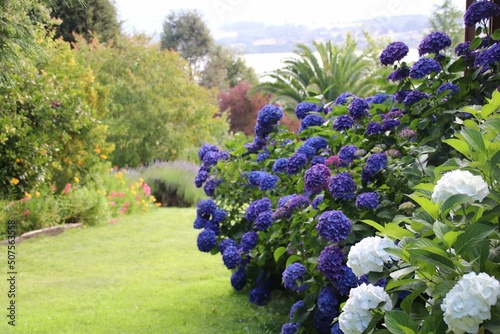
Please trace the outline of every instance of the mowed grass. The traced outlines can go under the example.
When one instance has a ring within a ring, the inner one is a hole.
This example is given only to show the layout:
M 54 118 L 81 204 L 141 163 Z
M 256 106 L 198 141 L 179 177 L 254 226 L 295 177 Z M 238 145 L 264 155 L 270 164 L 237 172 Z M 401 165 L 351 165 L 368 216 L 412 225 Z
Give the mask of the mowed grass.
M 196 245 L 196 238 L 199 231 L 192 229 L 192 223 L 196 214 L 194 209 L 161 208 L 144 215 L 132 215 L 115 224 L 69 230 L 55 237 L 45 236 L 25 241 L 16 245 L 17 260 L 16 323 L 15 329 L 7 324 L 8 282 L 2 278 L 0 285 L 1 314 L 0 333 L 125 333 L 278 333 L 288 317 L 288 305 L 286 300 L 275 301 L 264 307 L 258 307 L 248 303 L 247 291 L 235 292 L 229 284 L 230 272 L 223 265 L 220 257 L 198 252 Z M 5 260 L 2 272 L 7 273 L 7 249 L 3 244 L 1 248 Z

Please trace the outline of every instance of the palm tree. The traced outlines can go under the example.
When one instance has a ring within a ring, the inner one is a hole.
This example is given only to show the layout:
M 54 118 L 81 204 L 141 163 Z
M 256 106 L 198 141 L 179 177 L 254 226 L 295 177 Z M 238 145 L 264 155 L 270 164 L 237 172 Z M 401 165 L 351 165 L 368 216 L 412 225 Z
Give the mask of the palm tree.
M 364 51 L 358 51 L 356 41 L 348 34 L 343 45 L 335 45 L 330 41 L 324 43 L 312 42 L 317 51 L 318 56 L 306 44 L 298 44 L 294 53 L 298 56 L 284 60 L 284 67 L 266 74 L 272 81 L 260 83 L 251 92 L 259 91 L 274 95 L 271 102 L 281 104 L 285 111 L 292 112 L 296 104 L 312 98 L 318 98 L 324 102 L 332 101 L 342 93 L 348 91 L 356 95 L 365 96 L 376 90 L 377 86 L 376 69 L 380 66 Z

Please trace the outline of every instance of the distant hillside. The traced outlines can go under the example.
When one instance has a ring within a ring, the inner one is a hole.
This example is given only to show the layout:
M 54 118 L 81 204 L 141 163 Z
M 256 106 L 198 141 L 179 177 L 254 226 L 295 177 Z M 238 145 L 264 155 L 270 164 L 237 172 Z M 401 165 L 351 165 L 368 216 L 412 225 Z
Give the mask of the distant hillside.
M 294 25 L 290 24 L 278 26 L 252 22 L 240 22 L 225 26 L 214 34 L 218 44 L 229 46 L 236 50 L 246 54 L 263 53 L 293 52 L 297 43 L 302 43 L 312 46 L 312 40 L 325 41 L 329 40 L 339 43 L 343 41 L 345 34 L 349 32 L 356 36 L 362 37 L 362 28 L 370 32 L 371 36 L 387 36 L 394 40 L 400 40 L 404 42 L 411 48 L 417 48 L 425 32 L 428 28 L 428 17 L 424 15 L 405 15 L 390 17 L 378 17 L 368 20 L 342 24 L 335 24 L 312 28 L 301 25 Z

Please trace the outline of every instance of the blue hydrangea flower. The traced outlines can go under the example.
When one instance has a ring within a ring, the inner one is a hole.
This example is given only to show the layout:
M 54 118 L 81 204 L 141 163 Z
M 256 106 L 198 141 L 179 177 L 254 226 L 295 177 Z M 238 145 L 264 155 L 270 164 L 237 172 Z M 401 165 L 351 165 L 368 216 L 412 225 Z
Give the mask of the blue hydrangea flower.
M 450 90 L 450 92 L 446 95 L 449 96 L 450 96 L 460 91 L 460 88 L 456 85 L 452 83 L 448 82 L 443 84 L 438 87 L 437 92 L 439 94 L 443 92 L 443 91 Z
M 321 149 L 327 148 L 328 144 L 325 138 L 314 136 L 316 137 L 311 137 L 306 140 L 304 144 L 314 148 L 317 151 Z
M 318 269 L 328 280 L 332 281 L 336 281 L 342 274 L 342 266 L 345 256 L 341 249 L 337 246 L 332 245 L 324 248 L 320 254 L 318 261 Z
M 292 263 L 285 269 L 282 275 L 284 286 L 287 289 L 293 290 L 297 290 L 298 286 L 297 281 L 302 281 L 302 276 L 305 274 L 306 270 L 304 266 L 302 264 L 298 263 Z
M 298 153 L 300 153 L 305 155 L 308 159 L 314 157 L 317 151 L 315 148 L 306 144 L 304 144 L 295 151 Z
M 464 15 L 464 20 L 465 26 L 470 27 L 474 26 L 475 24 L 493 17 L 500 15 L 500 6 L 492 1 L 485 1 L 479 0 L 472 3 L 467 10 Z
M 283 325 L 281 330 L 281 334 L 295 334 L 298 332 L 300 325 L 299 323 L 287 323 Z
M 450 37 L 446 34 L 442 32 L 432 32 L 424 38 L 421 42 L 418 48 L 420 56 L 430 53 L 438 54 L 439 52 L 447 47 L 451 46 L 451 41 Z
M 312 160 L 311 159 L 311 163 L 310 165 L 312 166 L 320 164 L 325 164 L 326 160 L 326 158 L 322 156 L 314 156 Z
M 307 156 L 301 153 L 296 153 L 289 158 L 288 157 L 286 168 L 286 173 L 290 175 L 293 175 L 298 173 L 302 167 L 303 167 L 307 164 L 308 160 Z
M 203 158 L 203 164 L 206 166 L 212 166 L 218 163 L 218 152 L 213 151 L 209 151 L 207 152 L 206 152 Z
M 218 246 L 218 249 L 221 254 L 223 254 L 226 249 L 227 248 L 231 246 L 232 247 L 238 248 L 238 245 L 236 241 L 230 238 L 226 238 L 221 241 Z
M 485 66 L 490 66 L 495 64 L 496 63 L 500 62 L 500 43 L 496 43 L 487 49 L 478 54 L 474 62 L 474 66 L 476 67 Z
M 278 208 L 283 207 L 285 206 L 287 202 L 295 196 L 296 196 L 296 194 L 292 194 L 290 195 L 286 195 L 280 198 L 278 202 Z
M 205 228 L 206 229 L 213 231 L 216 235 L 216 236 L 220 235 L 220 225 L 212 220 L 208 220 L 206 223 Z
M 322 164 L 318 164 L 313 166 L 306 171 L 304 178 L 304 190 L 309 191 L 315 194 L 327 189 L 328 183 L 328 179 L 330 178 L 331 174 L 330 170 L 327 166 Z
M 263 212 L 258 215 L 255 221 L 255 227 L 260 231 L 264 231 L 269 228 L 272 224 L 274 220 L 272 216 L 272 211 L 268 210 Z
M 408 77 L 410 73 L 410 69 L 406 66 L 404 67 L 400 67 L 396 69 L 396 70 L 392 72 L 387 76 L 386 81 L 398 82 Z
M 304 119 L 307 115 L 308 113 L 313 112 L 318 112 L 320 111 L 320 107 L 314 103 L 310 102 L 302 102 L 296 105 L 295 111 L 296 117 L 300 120 Z
M 264 198 L 251 202 L 249 206 L 246 211 L 246 215 L 245 216 L 247 221 L 252 222 L 257 218 L 260 213 L 271 210 L 272 206 L 271 200 L 269 198 L 265 197 Z
M 267 137 L 262 137 L 256 136 L 253 141 L 252 143 L 248 143 L 244 145 L 250 153 L 257 153 L 257 152 L 265 147 L 267 143 Z
M 366 209 L 368 210 L 375 209 L 378 207 L 379 203 L 379 197 L 378 193 L 374 192 L 367 192 L 361 194 L 357 196 L 356 201 L 356 206 L 357 208 L 362 210 Z
M 253 171 L 248 174 L 248 183 L 254 186 L 258 186 L 264 174 L 264 172 L 260 171 Z
M 227 151 L 219 151 L 217 155 L 217 159 L 218 161 L 222 160 L 226 160 L 230 158 L 230 153 Z
M 225 266 L 229 269 L 235 269 L 241 262 L 241 258 L 240 253 L 238 248 L 234 246 L 227 246 L 222 254 L 222 259 Z
M 341 296 L 348 296 L 350 292 L 350 290 L 358 285 L 358 277 L 353 273 L 352 269 L 346 266 L 347 265 L 342 265 L 341 273 L 338 277 L 334 282 L 335 286 L 339 292 Z
M 218 146 L 207 144 L 203 144 L 200 149 L 198 153 L 198 158 L 199 156 L 200 161 L 203 161 L 205 154 L 210 151 L 218 152 L 220 150 L 216 147 Z
M 355 95 L 349 92 L 344 92 L 338 96 L 334 102 L 334 105 L 344 105 L 348 103 L 349 98 L 355 97 Z
M 286 169 L 287 163 L 287 159 L 285 158 L 280 158 L 276 160 L 272 168 L 272 171 L 275 173 L 280 173 L 285 171 Z
M 258 113 L 257 118 L 257 123 L 263 125 L 274 125 L 278 123 L 284 115 L 282 110 L 280 107 L 268 104 L 268 105 L 263 106 Z
M 421 79 L 432 73 L 438 73 L 442 70 L 441 66 L 437 60 L 430 58 L 421 58 L 415 62 L 410 71 L 410 78 L 415 79 Z
M 210 252 L 211 249 L 216 246 L 217 241 L 217 237 L 215 233 L 211 230 L 210 229 L 206 229 L 202 231 L 198 235 L 197 239 L 197 243 L 198 249 L 202 252 Z
M 215 179 L 210 179 L 208 180 L 207 180 L 203 188 L 206 195 L 210 197 L 212 197 L 214 196 L 217 185 L 221 183 Z
M 387 165 L 387 156 L 383 153 L 375 153 L 370 156 L 366 161 L 365 166 L 370 172 L 374 174 L 378 171 L 386 167 Z
M 346 239 L 350 234 L 352 225 L 350 220 L 340 211 L 336 210 L 326 211 L 321 214 L 318 220 L 318 223 L 316 227 L 318 231 L 318 235 L 324 239 L 329 242 L 339 242 Z
M 403 103 L 405 99 L 410 92 L 409 90 L 400 90 L 394 94 L 394 97 L 395 101 L 399 103 Z
M 355 196 L 354 192 L 356 188 L 356 184 L 348 172 L 341 172 L 331 178 L 328 185 L 328 188 L 330 192 L 335 199 L 346 201 L 354 198 Z
M 339 322 L 337 322 L 332 325 L 330 334 L 344 334 L 344 332 L 340 329 L 340 325 Z
M 351 102 L 348 108 L 349 115 L 354 119 L 354 120 L 359 119 L 363 116 L 368 116 L 369 105 L 365 100 L 361 98 L 355 97 Z
M 371 105 L 374 104 L 381 104 L 385 102 L 387 100 L 391 100 L 392 102 L 393 96 L 390 94 L 377 93 L 377 94 L 373 96 L 369 102 Z
M 457 45 L 455 48 L 455 54 L 460 57 L 464 57 L 467 60 L 471 59 L 475 56 L 475 52 L 473 52 L 470 48 L 471 43 L 470 41 L 466 41 Z
M 270 154 L 270 152 L 266 150 L 266 151 L 259 153 L 256 159 L 257 162 L 262 162 L 269 158 Z
M 338 313 L 338 306 L 339 306 L 337 294 L 334 288 L 329 287 L 325 287 L 320 291 L 317 302 L 318 308 L 322 313 L 331 318 L 337 317 Z
M 310 205 L 310 201 L 306 196 L 300 195 L 293 195 L 286 203 L 285 207 L 291 211 L 296 211 L 294 210 L 305 208 L 309 206 Z
M 200 229 L 205 228 L 206 224 L 208 220 L 207 220 L 200 216 L 199 217 L 198 215 L 193 224 L 193 227 L 196 229 Z
M 380 56 L 380 60 L 382 65 L 393 65 L 397 61 L 401 60 L 408 54 L 409 50 L 408 46 L 402 42 L 393 42 L 388 45 L 382 52 Z
M 199 171 L 195 178 L 195 186 L 199 189 L 208 178 L 209 176 L 208 172 L 201 170 L 203 171 Z
M 269 302 L 270 298 L 270 291 L 266 289 L 259 287 L 257 287 L 252 289 L 249 293 L 249 302 L 255 305 L 260 306 L 266 305 Z
M 303 309 L 306 308 L 305 304 L 303 300 L 298 300 L 300 301 L 295 302 L 292 306 L 290 310 L 290 322 L 292 323 L 296 323 L 294 320 L 294 318 L 295 312 L 301 308 Z
M 210 199 L 206 199 L 208 200 L 202 200 L 198 201 L 197 206 L 197 216 L 209 219 L 212 214 L 214 213 L 217 208 L 217 207 L 216 203 L 212 200 Z
M 254 128 L 254 132 L 256 136 L 261 138 L 265 138 L 274 130 L 275 126 L 273 125 L 265 125 L 257 122 Z
M 367 125 L 366 130 L 366 135 L 376 135 L 384 132 L 384 129 L 383 125 L 377 122 L 371 122 Z
M 300 133 L 304 130 L 312 126 L 319 126 L 323 124 L 324 120 L 322 116 L 315 114 L 310 114 L 305 117 L 302 121 L 299 129 L 299 133 Z
M 241 249 L 242 247 L 243 251 L 248 252 L 255 248 L 257 244 L 258 240 L 258 234 L 255 232 L 251 231 L 246 233 L 242 236 L 242 237 L 240 241 Z
M 314 328 L 317 332 L 319 334 L 329 334 L 330 332 L 330 326 L 333 320 L 333 317 L 326 316 L 326 315 L 319 310 L 315 310 L 313 317 L 313 321 L 312 323 Z
M 267 173 L 264 173 L 261 178 L 259 184 L 259 189 L 263 191 L 269 190 L 274 188 L 276 183 L 280 180 L 279 179 L 277 176 Z
M 311 205 L 315 210 L 319 210 L 319 205 L 323 202 L 324 198 L 324 195 L 319 195 L 315 197 L 312 202 Z
M 225 210 L 221 209 L 216 209 L 213 214 L 212 216 L 212 220 L 213 222 L 218 224 L 225 220 L 227 216 L 227 212 Z
M 246 284 L 246 279 L 245 268 L 243 267 L 239 267 L 231 276 L 230 281 L 233 288 L 238 291 L 243 289 Z
M 414 104 L 420 101 L 429 97 L 429 95 L 419 90 L 414 90 L 410 92 L 409 92 L 407 96 L 405 97 L 403 102 L 405 106 L 409 106 Z
M 355 154 L 358 149 L 356 146 L 352 145 L 344 145 L 339 151 L 338 156 L 344 161 L 350 163 L 356 158 Z
M 395 128 L 400 125 L 400 121 L 397 119 L 385 119 L 383 122 L 383 129 L 384 131 L 391 130 Z
M 334 120 L 333 125 L 333 129 L 337 130 L 338 131 L 347 130 L 351 128 L 354 124 L 354 120 L 351 116 L 347 115 L 341 115 Z

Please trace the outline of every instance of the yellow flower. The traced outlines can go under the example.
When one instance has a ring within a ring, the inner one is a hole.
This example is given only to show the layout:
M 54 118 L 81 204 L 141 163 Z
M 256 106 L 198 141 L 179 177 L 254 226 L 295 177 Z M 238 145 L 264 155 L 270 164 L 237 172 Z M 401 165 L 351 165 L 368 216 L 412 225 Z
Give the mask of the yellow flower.
M 159 203 L 155 203 L 155 206 L 160 207 L 161 205 L 161 203 L 157 202 Z
M 12 178 L 10 181 L 13 185 L 17 185 L 19 182 L 20 181 L 16 178 Z
M 126 183 L 125 180 L 121 180 L 121 184 L 124 185 Z
M 139 180 L 141 183 L 145 181 L 143 180 L 145 179 L 141 178 Z
M 31 196 L 29 193 L 25 192 L 25 197 L 30 198 Z
M 78 177 L 75 176 L 74 179 L 75 182 L 78 183 L 80 182 L 78 181 L 80 181 Z
M 120 172 L 119 172 L 115 174 L 115 177 L 118 178 L 122 178 L 123 176 L 124 175 Z
M 97 193 L 100 194 L 101 194 L 101 190 L 97 190 Z
M 17 163 L 19 163 L 21 160 L 22 159 L 16 158 L 15 161 Z
M 35 191 L 35 197 L 39 197 L 40 195 L 41 194 L 37 191 L 36 193 Z
M 137 192 L 134 190 L 133 190 L 130 192 L 134 195 L 137 195 Z
M 102 153 L 101 152 L 99 148 L 96 148 L 95 147 L 94 152 L 98 153 Z
M 105 159 L 107 159 L 107 156 L 103 154 L 102 155 L 101 153 L 100 158 Z

